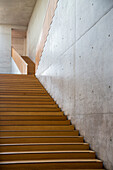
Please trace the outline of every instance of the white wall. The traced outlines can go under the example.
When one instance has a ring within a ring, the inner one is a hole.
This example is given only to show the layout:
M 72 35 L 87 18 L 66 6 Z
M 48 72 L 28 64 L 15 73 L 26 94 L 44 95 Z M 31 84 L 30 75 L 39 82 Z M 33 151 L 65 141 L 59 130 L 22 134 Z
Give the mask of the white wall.
M 98 157 L 102 159 L 104 163 L 108 170 L 113 170 L 113 101 L 113 49 L 113 31 L 112 27 L 113 23 L 113 0 L 70 0 L 59 0 L 58 4 L 53 21 L 42 56 L 37 72 L 37 76 L 62 109 L 69 117 L 75 125 L 76 128 L 80 130 L 81 135 L 85 135 L 85 140 L 90 143 L 92 148 L 97 152 Z
M 27 37 L 27 57 L 28 55 L 31 59 L 32 60 L 35 62 L 36 50 L 37 46 L 40 36 L 43 25 L 44 20 L 46 13 L 46 12 L 48 5 L 49 0 L 37 0 L 37 2 L 35 6 L 35 8 L 32 15 L 28 26 Z
M 11 69 L 12 74 L 21 74 L 21 73 L 16 64 L 14 60 L 12 59 L 14 58 L 11 58 L 12 70 Z

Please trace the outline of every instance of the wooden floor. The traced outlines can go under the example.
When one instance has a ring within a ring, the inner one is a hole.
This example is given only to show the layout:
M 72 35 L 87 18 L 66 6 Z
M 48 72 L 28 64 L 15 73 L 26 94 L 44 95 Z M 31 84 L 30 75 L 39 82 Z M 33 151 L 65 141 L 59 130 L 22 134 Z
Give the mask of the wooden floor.
M 61 110 L 34 75 L 13 75 L 1 74 L 0 77 L 0 169 L 5 170 L 11 170 L 15 169 L 20 170 L 32 170 L 30 169 L 36 170 L 47 169 L 45 170 L 54 169 L 52 170 L 59 169 L 65 170 L 68 169 L 84 170 L 82 169 L 92 170 L 96 169 L 103 170 L 103 165 L 102 161 L 97 159 L 95 155 L 95 152 L 89 149 L 89 144 L 84 142 L 83 137 L 79 135 L 79 131 L 74 128 L 74 127 Z

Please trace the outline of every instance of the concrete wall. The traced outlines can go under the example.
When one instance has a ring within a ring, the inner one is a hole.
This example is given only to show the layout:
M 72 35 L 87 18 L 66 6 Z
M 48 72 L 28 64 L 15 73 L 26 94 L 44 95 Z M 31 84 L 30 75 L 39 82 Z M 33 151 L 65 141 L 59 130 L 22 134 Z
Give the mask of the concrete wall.
M 105 167 L 109 170 L 113 170 L 113 101 L 113 52 L 112 48 L 113 40 L 113 31 L 112 27 L 113 23 L 113 0 L 71 0 L 71 4 L 69 0 L 59 0 L 58 4 L 53 21 L 42 56 L 37 72 L 37 76 L 62 109 L 69 117 L 75 125 L 78 130 L 79 128 L 81 135 L 85 135 L 85 140 L 90 143 L 92 148 L 97 152 L 98 157 L 102 159 L 104 162 Z
M 44 20 L 46 13 L 46 8 L 47 10 L 49 0 L 37 0 L 37 2 L 31 18 L 28 26 L 27 37 L 27 54 L 35 63 L 36 50 L 37 46 L 40 36 Z
M 19 29 L 17 28 L 22 29 L 26 29 L 26 27 L 21 26 L 5 25 L 0 25 L 0 73 L 12 73 L 12 68 L 11 53 L 11 29 L 14 28 Z
M 10 26 L 0 25 L 0 73 L 10 73 L 11 71 L 11 31 Z

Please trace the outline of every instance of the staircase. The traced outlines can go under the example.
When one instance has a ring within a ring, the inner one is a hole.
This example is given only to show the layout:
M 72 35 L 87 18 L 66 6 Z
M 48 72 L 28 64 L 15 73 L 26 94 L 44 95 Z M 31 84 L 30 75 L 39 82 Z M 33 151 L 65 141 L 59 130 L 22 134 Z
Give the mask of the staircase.
M 96 169 L 100 170 L 103 169 L 103 164 L 101 160 L 96 159 L 95 152 L 89 149 L 89 144 L 84 142 L 83 136 L 79 136 L 79 131 L 74 129 L 74 127 L 61 110 L 55 102 L 47 92 L 39 81 L 34 75 L 13 75 L 1 74 L 0 77 L 0 169 L 5 170 L 15 170 L 13 169 L 22 170 L 38 170 L 47 169 L 45 170 L 54 169 L 52 170 L 58 169 L 67 170 L 65 169 L 92 170 Z

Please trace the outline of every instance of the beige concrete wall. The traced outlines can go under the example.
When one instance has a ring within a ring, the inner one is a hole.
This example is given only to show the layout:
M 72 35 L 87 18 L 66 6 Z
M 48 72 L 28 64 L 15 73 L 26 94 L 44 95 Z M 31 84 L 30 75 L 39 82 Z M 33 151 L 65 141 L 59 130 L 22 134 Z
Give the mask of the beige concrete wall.
M 62 109 L 69 117 L 76 128 L 80 130 L 80 134 L 84 136 L 86 141 L 90 143 L 92 148 L 97 152 L 97 156 L 103 160 L 105 167 L 109 170 L 113 170 L 113 101 L 113 52 L 112 48 L 113 40 L 113 31 L 112 27 L 113 23 L 113 0 L 70 0 L 59 0 L 58 4 L 49 33 L 42 56 L 37 72 L 37 76 Z
M 10 26 L 4 25 L 0 25 L 0 73 L 10 73 L 11 71 L 11 30 Z
M 36 50 L 37 46 L 40 36 L 44 20 L 46 12 L 48 5 L 49 0 L 37 0 L 37 2 L 31 18 L 30 21 L 29 26 L 28 24 L 27 39 L 27 54 L 35 63 Z
M 24 29 L 25 31 L 26 27 L 21 26 L 5 25 L 0 25 L 0 73 L 12 73 L 12 69 L 11 54 L 11 30 L 12 28 L 19 29 Z
M 26 56 L 26 38 L 12 38 L 12 45 L 21 56 Z

